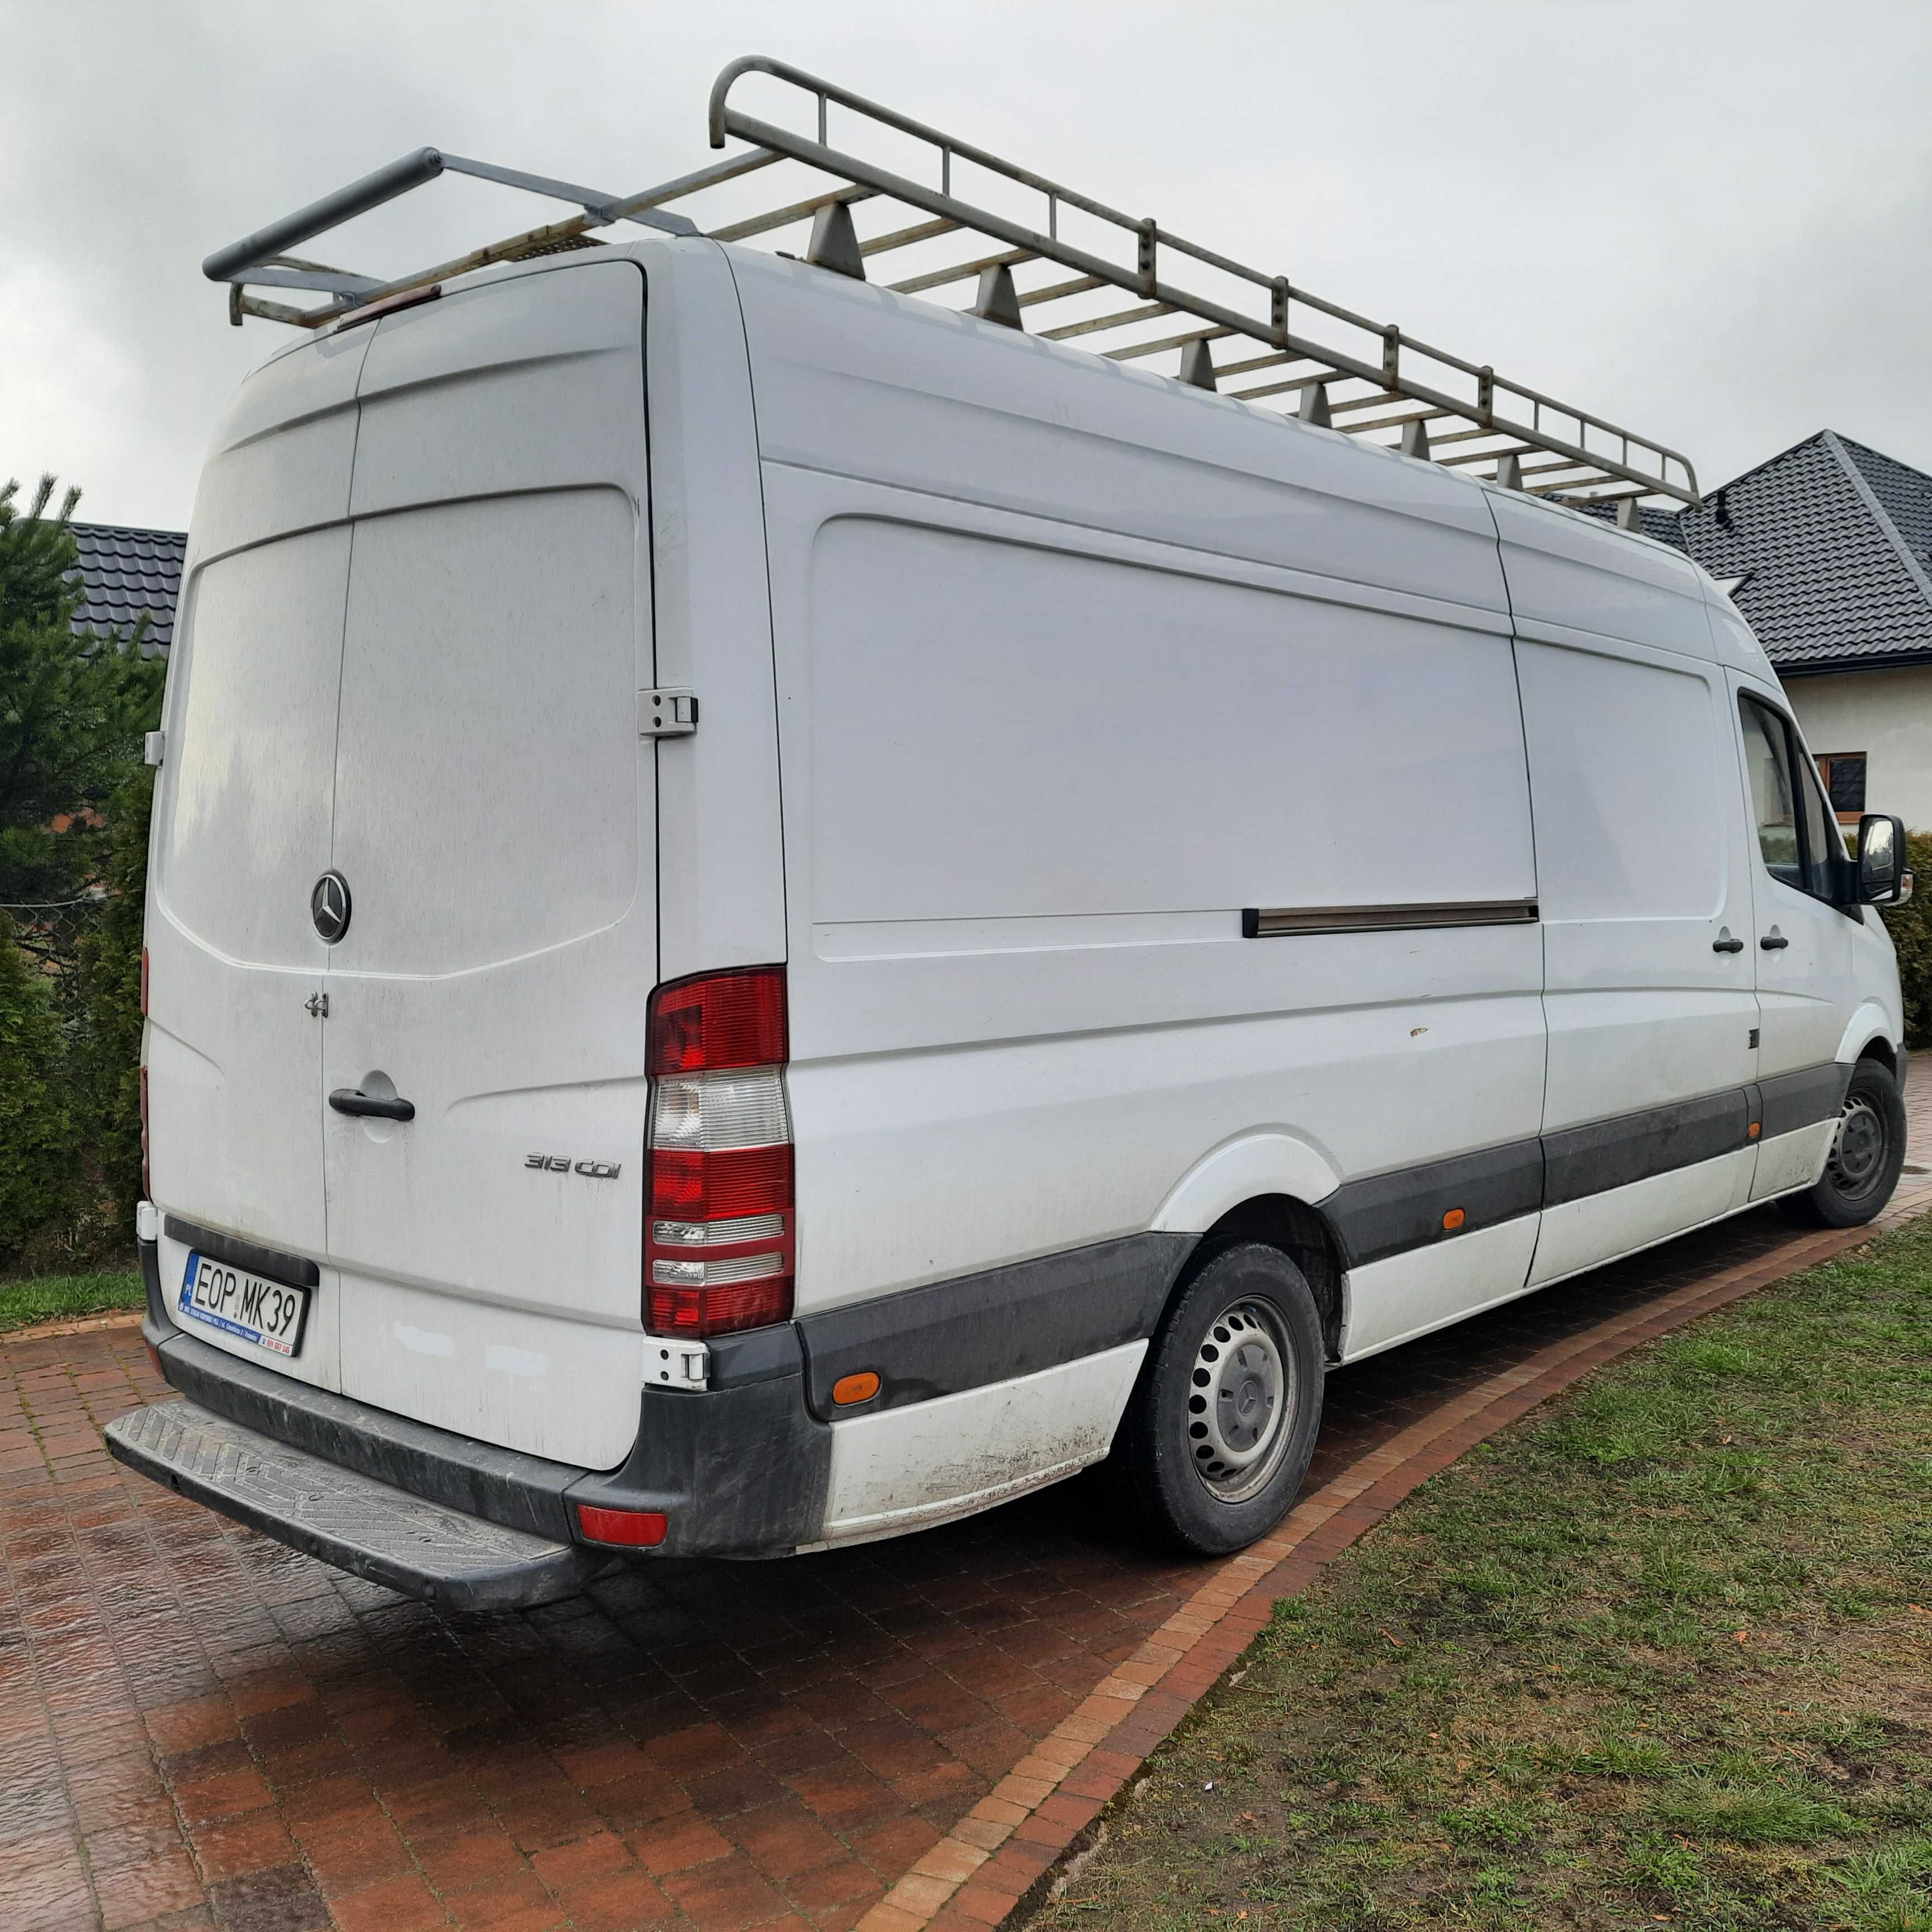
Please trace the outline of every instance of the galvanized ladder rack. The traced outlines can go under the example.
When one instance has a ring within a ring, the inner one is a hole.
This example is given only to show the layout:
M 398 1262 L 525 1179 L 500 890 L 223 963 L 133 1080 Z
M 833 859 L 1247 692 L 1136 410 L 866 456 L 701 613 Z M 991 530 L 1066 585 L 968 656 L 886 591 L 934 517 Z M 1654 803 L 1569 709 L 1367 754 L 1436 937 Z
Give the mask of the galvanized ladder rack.
M 896 255 L 908 272 L 886 286 L 904 296 L 970 291 L 968 313 L 1126 363 L 1152 358 L 1182 381 L 1276 409 L 1530 493 L 1614 504 L 1629 525 L 1642 499 L 1699 501 L 1693 466 L 1682 453 L 1210 250 L 784 63 L 751 56 L 726 67 L 710 96 L 710 145 L 748 144 L 719 163 L 626 196 L 424 148 L 206 258 L 204 273 L 230 286 L 230 320 L 254 316 L 309 328 L 340 323 L 487 266 L 597 244 L 592 231 L 622 222 L 738 244 L 806 230 L 802 260 L 862 280 L 879 258 Z M 582 212 L 388 281 L 325 266 L 286 251 L 448 172 L 574 203 Z M 741 110 L 730 96 L 747 76 L 776 82 L 806 106 L 809 133 Z M 954 176 L 964 164 L 1040 204 L 1029 221 L 956 194 Z M 746 178 L 780 165 L 804 192 L 744 213 L 715 206 Z M 328 300 L 306 309 L 248 293 L 254 287 L 319 291 Z M 870 138 L 921 164 L 912 173 L 853 151 Z M 1168 278 L 1205 273 L 1219 292 L 1204 295 Z M 844 146 L 831 142 L 833 107 L 851 131 Z M 953 235 L 977 244 L 962 257 Z

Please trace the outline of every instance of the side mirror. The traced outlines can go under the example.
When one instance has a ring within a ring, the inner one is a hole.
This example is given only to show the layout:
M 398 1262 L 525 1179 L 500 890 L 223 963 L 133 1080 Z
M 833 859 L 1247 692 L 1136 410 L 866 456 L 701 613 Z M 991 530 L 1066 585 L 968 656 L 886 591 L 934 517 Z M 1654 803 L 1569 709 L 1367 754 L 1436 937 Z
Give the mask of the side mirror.
M 1900 818 L 1886 814 L 1868 814 L 1861 818 L 1856 869 L 1857 902 L 1885 907 L 1904 904 L 1911 895 L 1913 882 L 1911 873 L 1905 868 L 1906 851 L 1904 827 Z

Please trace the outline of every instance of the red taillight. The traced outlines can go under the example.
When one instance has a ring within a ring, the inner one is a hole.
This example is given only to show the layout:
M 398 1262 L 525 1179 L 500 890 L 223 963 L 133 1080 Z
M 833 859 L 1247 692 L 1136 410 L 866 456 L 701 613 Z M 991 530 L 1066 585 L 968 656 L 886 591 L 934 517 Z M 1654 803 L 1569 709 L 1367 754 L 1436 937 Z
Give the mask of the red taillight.
M 152 1201 L 153 1195 L 150 1173 L 149 1085 L 148 1067 L 144 1064 L 140 1067 L 138 1075 L 138 1102 L 141 1181 L 142 1198 Z
M 783 968 L 755 968 L 700 976 L 660 987 L 651 1003 L 648 1071 L 653 1077 L 784 1064 L 788 1058 L 785 981 Z
M 793 1206 L 793 1150 L 790 1144 L 711 1151 L 658 1147 L 652 1149 L 650 1210 L 654 1218 L 674 1218 L 691 1222 L 710 1222 L 783 1213 Z
M 663 1543 L 668 1533 L 668 1521 L 665 1514 L 602 1508 L 580 1504 L 576 1508 L 580 1532 L 588 1539 L 601 1543 L 635 1547 L 654 1547 Z
M 788 1056 L 784 974 L 781 968 L 760 968 L 698 976 L 661 988 L 652 1000 L 650 1023 L 650 1068 L 653 1082 L 647 1166 L 644 1320 L 652 1333 L 691 1340 L 783 1322 L 792 1313 L 794 1245 L 793 1150 L 783 1068 Z
M 148 1015 L 149 1005 L 150 960 L 148 950 L 144 947 L 140 955 L 139 1007 L 140 1016 L 144 1018 Z

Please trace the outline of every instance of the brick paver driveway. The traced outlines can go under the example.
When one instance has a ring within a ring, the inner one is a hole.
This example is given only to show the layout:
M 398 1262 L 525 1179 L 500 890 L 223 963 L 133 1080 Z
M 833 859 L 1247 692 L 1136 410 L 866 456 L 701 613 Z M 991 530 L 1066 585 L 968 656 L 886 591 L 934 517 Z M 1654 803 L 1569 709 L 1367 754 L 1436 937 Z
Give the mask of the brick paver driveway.
M 515 1616 L 444 1616 L 301 1557 L 122 1471 L 104 1455 L 98 1427 L 134 1401 L 164 1398 L 134 1329 L 123 1327 L 0 1344 L 0 1924 L 9 1932 L 101 1927 L 374 1932 L 433 1926 L 610 1932 L 634 1926 L 896 1928 L 994 1918 L 1099 1798 L 1046 1796 L 1038 1773 L 1085 1750 L 1082 1700 L 1148 1655 L 1154 1633 L 1197 1628 L 1190 1603 L 1240 1597 L 1212 1566 L 1157 1558 L 1103 1511 L 1090 1477 L 956 1526 L 884 1544 L 766 1564 L 651 1563 L 571 1603 Z M 1310 1494 L 1369 1459 L 1474 1388 L 1654 1305 L 1743 1262 L 1802 1261 L 1787 1222 L 1759 1211 L 1336 1375 Z M 1058 1822 L 1019 1836 L 963 1892 L 953 1888 L 1035 1804 Z M 1913 1082 L 1914 1142 L 1931 1146 L 1932 1082 Z M 1183 1705 L 1220 1664 L 1174 1673 Z

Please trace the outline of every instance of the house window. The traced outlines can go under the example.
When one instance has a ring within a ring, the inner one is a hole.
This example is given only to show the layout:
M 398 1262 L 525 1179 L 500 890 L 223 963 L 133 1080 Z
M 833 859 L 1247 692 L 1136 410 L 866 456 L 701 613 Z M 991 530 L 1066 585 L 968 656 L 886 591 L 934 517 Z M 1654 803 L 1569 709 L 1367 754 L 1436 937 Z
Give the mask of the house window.
M 1833 811 L 1841 824 L 1856 824 L 1864 811 L 1866 796 L 1866 754 L 1859 752 L 1817 755 L 1816 761 Z

